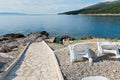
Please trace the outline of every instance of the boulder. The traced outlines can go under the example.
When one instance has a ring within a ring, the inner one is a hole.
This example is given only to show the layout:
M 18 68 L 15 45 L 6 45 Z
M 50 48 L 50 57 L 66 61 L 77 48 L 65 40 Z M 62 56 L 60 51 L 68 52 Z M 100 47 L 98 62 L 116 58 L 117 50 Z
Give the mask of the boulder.
M 69 45 L 71 41 L 75 40 L 75 38 L 73 38 L 67 35 L 63 35 L 62 37 L 61 35 L 60 42 L 61 43 L 65 46 Z
M 18 47 L 21 46 L 26 46 L 27 44 L 27 40 L 25 39 L 19 39 L 17 45 L 18 43 Z
M 3 35 L 3 38 L 14 39 L 18 38 L 22 38 L 25 37 L 24 34 L 20 33 L 9 33 L 11 34 L 7 34 Z
M 9 38 L 6 38 L 4 37 L 0 40 L 3 41 L 9 40 Z
M 41 37 L 40 37 L 36 39 L 36 42 L 40 42 L 44 39 Z
M 32 33 L 27 35 L 29 36 L 27 38 L 32 41 L 34 41 L 38 38 L 43 36 L 39 33 Z
M 54 41 L 55 43 L 56 37 L 57 36 L 53 36 L 49 37 L 49 39 L 45 39 L 45 41 L 53 43 Z
M 40 34 L 45 35 L 47 38 L 49 35 L 49 33 L 45 31 L 41 31 L 43 32 L 40 32 Z
M 28 38 L 33 41 L 37 40 L 39 37 L 40 39 L 39 38 L 40 42 L 42 37 L 42 39 L 48 39 L 49 33 L 45 31 L 40 32 L 32 33 L 28 34 Z
M 44 39 L 48 39 L 50 37 L 45 36 L 47 35 L 42 35 L 43 40 Z
M 60 41 L 67 40 L 68 39 L 72 41 L 73 40 L 75 40 L 75 38 L 73 38 L 67 35 L 63 35 L 62 37 L 61 35 Z
M 8 45 L 4 44 L 0 47 L 0 52 L 7 53 L 5 52 L 10 52 L 11 50 Z
M 87 36 L 82 38 L 81 39 L 81 40 L 85 40 L 94 39 L 96 37 L 92 36 Z
M 13 41 L 8 42 L 6 41 L 7 42 L 2 42 L 0 45 L 0 52 L 5 52 L 3 53 L 10 52 L 15 48 L 18 48 L 19 45 L 18 42 L 13 40 Z
M 8 44 L 10 49 L 13 50 L 11 49 L 18 48 L 19 45 L 17 41 L 15 42 L 15 41 Z

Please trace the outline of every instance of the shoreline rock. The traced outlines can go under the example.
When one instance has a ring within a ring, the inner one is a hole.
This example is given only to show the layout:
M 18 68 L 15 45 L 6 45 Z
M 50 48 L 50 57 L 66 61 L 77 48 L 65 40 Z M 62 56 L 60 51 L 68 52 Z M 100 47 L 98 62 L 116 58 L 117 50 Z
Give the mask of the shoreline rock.
M 11 33 L 3 35 L 3 38 L 8 39 L 13 39 L 20 38 L 24 38 L 26 36 L 24 34 L 20 33 Z
M 3 35 L 3 37 L 4 38 L 0 39 L 0 52 L 10 52 L 15 48 L 19 48 L 19 46 L 24 46 L 31 41 L 34 41 L 39 42 L 43 40 L 47 41 L 45 42 L 50 42 L 54 43 L 54 42 L 63 44 L 65 46 L 69 45 L 71 42 L 74 42 L 72 41 L 76 39 L 68 35 L 61 35 L 63 36 L 59 37 L 59 41 L 57 41 L 57 37 L 56 36 L 52 36 L 50 37 L 48 32 L 46 31 L 41 31 L 43 32 L 29 33 L 29 34 L 25 36 L 24 34 L 20 33 L 11 33 Z M 87 36 L 80 39 L 81 40 L 87 40 L 94 39 L 97 37 L 91 36 Z
M 73 38 L 67 35 L 63 35 L 60 37 L 60 41 L 63 41 L 63 38 L 65 40 L 69 39 L 70 40 L 75 40 L 75 38 Z
M 51 41 L 49 39 L 52 37 L 49 37 L 49 33 L 47 31 L 43 31 L 41 32 L 31 33 L 25 36 L 23 33 L 12 33 L 4 34 L 2 38 L 1 40 L 0 38 L 0 52 L 6 53 L 10 52 L 15 48 L 19 48 L 21 46 L 27 46 L 25 45 L 31 41 L 38 41 L 36 42 L 44 40 L 48 40 L 49 43 Z M 53 40 L 52 42 L 54 42 Z
M 20 33 L 11 33 L 3 35 L 3 37 L 0 37 L 0 73 L 4 72 L 5 69 L 19 56 L 17 55 L 21 53 L 21 52 L 27 44 L 28 43 L 32 41 L 36 41 L 34 42 L 38 41 L 42 41 L 43 39 L 46 40 L 44 39 L 49 39 L 49 33 L 45 31 L 42 32 L 32 33 L 25 36 L 24 34 Z M 4 63 L 6 64 L 1 64 Z
M 91 36 L 84 36 L 86 37 L 82 37 L 81 40 L 85 40 L 94 39 L 97 37 Z

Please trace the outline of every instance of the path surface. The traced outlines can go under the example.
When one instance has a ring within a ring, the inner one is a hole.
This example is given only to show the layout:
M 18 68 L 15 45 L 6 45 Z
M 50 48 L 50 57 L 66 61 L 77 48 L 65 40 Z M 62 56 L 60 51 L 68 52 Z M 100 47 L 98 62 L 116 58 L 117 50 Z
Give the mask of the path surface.
M 35 43 L 32 43 L 28 49 L 26 53 L 17 64 L 11 71 L 5 79 L 6 80 L 58 80 L 58 77 L 55 65 L 53 62 L 54 62 L 53 59 L 54 61 L 52 54 L 51 56 L 51 52 L 48 48 L 47 45 L 44 44 L 44 42 L 39 42 Z

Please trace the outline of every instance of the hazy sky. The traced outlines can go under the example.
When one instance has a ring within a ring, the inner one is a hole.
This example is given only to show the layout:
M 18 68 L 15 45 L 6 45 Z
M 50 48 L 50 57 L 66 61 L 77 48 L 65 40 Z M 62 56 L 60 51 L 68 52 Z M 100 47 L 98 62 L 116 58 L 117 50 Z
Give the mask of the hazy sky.
M 85 7 L 89 5 L 94 4 L 98 2 L 110 1 L 114 1 L 112 0 L 0 0 L 0 12 L 20 12 L 29 13 L 33 13 L 48 14 L 54 14 L 66 11 L 75 10 Z

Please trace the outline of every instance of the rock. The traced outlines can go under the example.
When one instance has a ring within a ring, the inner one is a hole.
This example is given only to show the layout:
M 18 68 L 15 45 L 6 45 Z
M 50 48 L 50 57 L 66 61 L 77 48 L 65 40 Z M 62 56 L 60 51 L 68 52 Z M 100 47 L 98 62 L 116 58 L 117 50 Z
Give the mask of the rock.
M 3 53 L 10 52 L 15 48 L 18 48 L 19 45 L 17 41 L 15 40 L 11 40 L 9 41 L 5 41 L 1 43 L 0 44 L 0 52 L 5 52 Z
M 49 33 L 45 31 L 41 31 L 43 32 L 40 32 L 40 34 L 45 35 L 47 38 L 49 35 Z
M 66 40 L 68 39 L 72 41 L 72 40 L 76 40 L 75 39 L 67 35 L 63 35 L 62 37 L 61 35 L 60 41 L 63 41 L 63 39 Z
M 2 44 L 0 41 L 0 46 L 1 48 Z
M 113 70 L 114 73 L 119 72 L 117 70 Z
M 38 38 L 43 36 L 39 33 L 32 33 L 28 35 L 28 39 L 34 41 Z
M 14 58 L 12 55 L 4 54 L 5 53 L 0 53 L 0 56 L 4 58 Z
M 81 38 L 81 40 L 85 40 L 94 39 L 96 37 L 92 36 L 89 36 Z
M 18 49 L 19 48 L 16 48 L 12 49 L 12 51 L 17 51 Z
M 48 39 L 48 38 L 46 35 L 42 35 L 43 40 L 44 39 Z
M 54 36 L 50 37 L 49 36 L 49 39 L 44 40 L 46 41 L 49 42 L 53 42 L 51 43 L 55 42 L 56 37 Z
M 8 45 L 5 44 L 4 43 L 0 49 L 0 52 L 7 53 L 5 52 L 10 52 L 11 50 Z
M 25 46 L 27 45 L 27 41 L 25 39 L 21 39 L 19 40 L 18 41 L 18 47 Z
M 32 33 L 28 34 L 29 39 L 33 41 L 37 40 L 39 37 L 40 39 L 39 38 L 40 42 L 41 40 L 40 41 L 41 37 L 43 41 L 43 39 L 48 39 L 49 33 L 45 31 L 40 32 Z
M 12 42 L 8 44 L 10 49 L 13 50 L 11 49 L 18 48 L 19 45 L 18 42 L 14 42 L 16 41 Z
M 60 42 L 61 43 L 65 46 L 68 46 L 69 45 L 71 41 L 75 40 L 75 39 L 67 35 L 63 35 L 62 37 L 61 35 Z
M 5 37 L 0 40 L 3 41 L 9 40 L 9 38 L 5 38 Z
M 25 37 L 24 34 L 18 33 L 10 33 L 12 34 L 7 34 L 3 35 L 3 38 L 14 39 L 18 38 L 22 38 Z
M 36 39 L 36 42 L 40 42 L 44 39 L 41 37 L 40 37 Z

